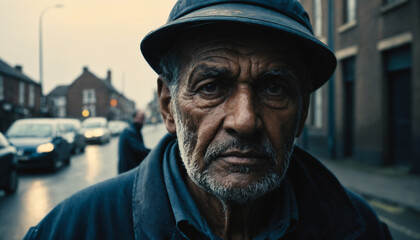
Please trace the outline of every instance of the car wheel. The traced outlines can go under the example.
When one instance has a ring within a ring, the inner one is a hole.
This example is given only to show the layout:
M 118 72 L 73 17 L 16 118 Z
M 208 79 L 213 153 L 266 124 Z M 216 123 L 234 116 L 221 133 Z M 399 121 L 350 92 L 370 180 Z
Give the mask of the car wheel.
M 57 156 L 56 156 L 53 161 L 53 163 L 51 167 L 51 170 L 54 171 L 58 170 L 58 169 L 64 165 L 65 161 L 62 159 L 61 159 Z
M 71 161 L 71 157 L 69 155 L 69 157 L 65 159 L 65 165 L 70 165 Z
M 16 192 L 18 187 L 18 176 L 17 171 L 18 170 L 14 169 L 9 173 L 9 176 L 8 183 L 5 189 L 6 193 L 8 194 L 12 194 Z

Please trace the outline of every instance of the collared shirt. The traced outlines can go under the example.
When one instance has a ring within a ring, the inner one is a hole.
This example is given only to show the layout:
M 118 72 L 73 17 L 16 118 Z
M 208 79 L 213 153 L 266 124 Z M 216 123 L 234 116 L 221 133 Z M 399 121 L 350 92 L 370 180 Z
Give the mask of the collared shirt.
M 215 235 L 208 225 L 206 221 L 199 211 L 197 206 L 184 181 L 182 175 L 183 167 L 180 158 L 177 144 L 175 144 L 171 150 L 170 155 L 177 157 L 166 158 L 163 163 L 163 172 L 166 188 L 175 219 L 177 229 L 182 236 L 188 239 L 211 239 L 217 240 L 222 239 Z M 271 193 L 270 192 L 271 209 L 267 227 L 262 230 L 254 239 L 280 239 L 289 229 L 293 228 L 298 219 L 298 213 L 296 199 L 291 185 L 287 177 L 286 177 L 280 187 Z

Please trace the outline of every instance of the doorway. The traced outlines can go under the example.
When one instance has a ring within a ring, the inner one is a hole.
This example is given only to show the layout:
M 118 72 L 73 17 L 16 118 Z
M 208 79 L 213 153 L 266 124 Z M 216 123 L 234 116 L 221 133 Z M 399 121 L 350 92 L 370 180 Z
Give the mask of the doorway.
M 407 46 L 387 52 L 385 57 L 386 63 L 386 74 L 388 86 L 388 97 L 389 141 L 390 150 L 389 148 L 391 163 L 396 165 L 408 167 L 411 167 L 411 86 L 411 56 L 409 46 Z
M 344 129 L 343 130 L 344 140 L 343 153 L 345 157 L 349 157 L 353 155 L 354 149 L 354 129 L 355 123 L 354 125 L 355 119 L 355 81 L 355 57 L 351 57 L 342 61 L 343 77 L 344 82 L 343 83 L 343 87 L 344 87 L 343 91 L 344 95 L 343 108 L 343 125 Z

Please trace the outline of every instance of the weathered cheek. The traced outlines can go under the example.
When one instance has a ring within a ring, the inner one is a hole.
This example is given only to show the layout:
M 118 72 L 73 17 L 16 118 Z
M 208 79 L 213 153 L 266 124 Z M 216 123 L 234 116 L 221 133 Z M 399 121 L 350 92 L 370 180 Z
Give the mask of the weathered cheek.
M 180 109 L 188 127 L 196 136 L 196 143 L 194 147 L 193 154 L 193 158 L 202 160 L 200 162 L 204 163 L 203 158 L 209 145 L 217 134 L 219 127 L 223 117 L 222 114 L 224 113 L 218 108 L 199 108 L 192 102 L 183 102 Z
M 298 113 L 297 109 L 293 108 L 289 108 L 289 109 L 281 111 L 274 113 L 272 112 L 268 114 L 264 114 L 265 118 L 264 120 L 267 133 L 271 141 L 277 150 L 282 149 L 285 143 L 290 139 L 295 137 L 295 133 L 298 126 Z

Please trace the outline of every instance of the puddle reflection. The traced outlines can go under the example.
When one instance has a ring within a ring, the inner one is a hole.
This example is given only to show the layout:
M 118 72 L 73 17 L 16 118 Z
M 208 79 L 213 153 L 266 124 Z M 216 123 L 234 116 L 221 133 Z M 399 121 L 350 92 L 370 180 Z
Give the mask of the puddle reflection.
M 87 173 L 85 177 L 85 180 L 90 184 L 94 183 L 99 173 L 100 169 L 100 147 L 96 145 L 91 145 L 87 147 L 86 146 L 85 152 L 87 168 Z
M 30 185 L 27 192 L 23 198 L 23 202 L 21 212 L 21 218 L 20 218 L 22 222 L 27 221 L 31 221 L 25 224 L 29 226 L 35 224 L 39 221 L 50 211 L 53 206 L 51 204 L 51 200 L 49 194 L 48 188 L 43 181 L 39 180 L 34 180 Z

